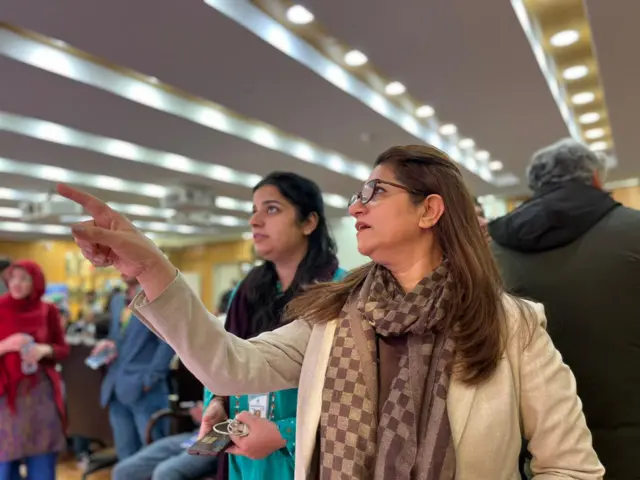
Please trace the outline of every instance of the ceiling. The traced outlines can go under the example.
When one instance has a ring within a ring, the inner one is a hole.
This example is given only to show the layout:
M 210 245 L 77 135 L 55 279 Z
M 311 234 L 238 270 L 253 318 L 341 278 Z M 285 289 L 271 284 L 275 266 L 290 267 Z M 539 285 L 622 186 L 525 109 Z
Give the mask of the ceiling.
M 391 145 L 432 141 L 449 150 L 461 164 L 469 187 L 475 195 L 509 195 L 527 192 L 521 176 L 533 151 L 568 134 L 568 128 L 509 2 L 429 1 L 407 0 L 403 9 L 386 0 L 299 1 L 316 16 L 309 26 L 283 24 L 265 12 L 265 2 L 238 0 L 183 1 L 149 0 L 98 2 L 67 0 L 63 2 L 6 0 L 0 10 L 0 66 L 0 239 L 66 234 L 63 218 L 38 222 L 51 228 L 25 227 L 16 211 L 18 197 L 40 199 L 59 179 L 74 183 L 117 205 L 140 222 L 141 228 L 167 239 L 183 241 L 231 238 L 243 234 L 250 209 L 251 185 L 272 170 L 291 170 L 312 178 L 322 187 L 331 217 L 343 216 L 345 200 L 358 187 L 378 154 Z M 590 2 L 588 8 L 615 141 L 618 164 L 612 175 L 615 180 L 639 175 L 631 141 L 638 96 L 631 89 L 640 64 L 629 51 L 638 37 L 631 22 L 640 12 L 635 2 Z M 160 204 L 169 186 L 198 186 L 219 197 L 207 225 L 187 219 L 168 221 L 171 213 Z M 367 52 L 371 71 L 368 85 L 351 69 L 344 70 L 304 41 L 304 28 L 315 28 L 314 35 Z M 374 91 L 381 78 L 403 82 L 408 93 L 394 99 Z M 505 167 L 496 173 L 471 158 L 482 148 Z M 414 102 L 430 104 L 437 114 L 431 119 L 415 119 L 413 113 Z M 476 150 L 459 150 L 455 144 L 465 136 L 475 140 Z M 438 134 L 439 126 L 453 122 L 459 131 L 452 135 Z M 285 8 L 284 1 L 270 7 Z

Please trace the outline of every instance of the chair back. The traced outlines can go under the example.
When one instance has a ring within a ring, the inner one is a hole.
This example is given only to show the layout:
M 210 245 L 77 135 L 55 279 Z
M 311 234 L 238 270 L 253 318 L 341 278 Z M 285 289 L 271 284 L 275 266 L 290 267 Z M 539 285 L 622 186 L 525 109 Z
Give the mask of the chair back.
M 202 401 L 204 388 L 200 381 L 189 371 L 176 355 L 172 361 L 170 377 L 170 393 L 175 396 L 175 400 L 178 404 L 186 402 L 193 402 Z

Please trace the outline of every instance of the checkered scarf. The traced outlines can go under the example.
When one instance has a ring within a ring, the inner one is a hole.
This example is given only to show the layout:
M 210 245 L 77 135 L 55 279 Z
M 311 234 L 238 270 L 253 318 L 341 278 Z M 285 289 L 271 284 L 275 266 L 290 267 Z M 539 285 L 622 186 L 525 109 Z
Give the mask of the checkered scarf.
M 423 279 L 412 292 L 405 294 L 387 269 L 379 265 L 373 267 L 358 294 L 354 294 L 342 310 L 334 339 L 322 397 L 320 475 L 321 480 L 383 480 L 452 480 L 455 476 L 455 456 L 446 405 L 454 355 L 454 341 L 436 329 L 446 313 L 451 292 L 452 280 L 446 260 L 431 274 Z M 398 374 L 391 383 L 391 389 L 379 416 L 376 334 L 384 337 L 407 336 L 407 348 L 401 357 Z

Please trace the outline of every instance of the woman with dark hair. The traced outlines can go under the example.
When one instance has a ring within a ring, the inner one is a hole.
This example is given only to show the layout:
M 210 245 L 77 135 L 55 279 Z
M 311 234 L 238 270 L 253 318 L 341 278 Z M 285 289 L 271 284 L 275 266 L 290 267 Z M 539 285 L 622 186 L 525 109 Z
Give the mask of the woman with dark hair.
M 65 341 L 59 313 L 56 307 L 41 300 L 45 292 L 45 279 L 39 265 L 28 261 L 19 261 L 9 266 L 5 276 L 9 291 L 0 297 L 0 480 L 12 480 L 20 478 L 19 467 L 24 461 L 28 471 L 28 480 L 54 480 L 57 454 L 66 448 L 64 429 L 65 412 L 63 399 L 61 378 L 55 367 L 57 362 L 69 355 L 69 348 Z
M 344 276 L 345 272 L 338 267 L 335 244 L 329 233 L 321 192 L 315 183 L 294 173 L 272 172 L 253 188 L 253 214 L 250 220 L 256 253 L 265 260 L 263 264 L 252 269 L 242 283 L 233 290 L 225 323 L 226 330 L 240 338 L 248 339 L 283 325 L 283 311 L 289 301 L 301 292 L 303 286 Z M 221 480 L 246 480 L 270 478 L 281 480 L 293 479 L 294 472 L 297 389 L 292 389 L 262 394 L 225 397 L 213 396 L 209 390 L 205 390 L 205 409 L 200 430 L 202 436 L 228 417 L 237 419 L 251 425 L 249 436 L 234 440 L 236 444 L 225 453 L 217 456 L 217 476 Z M 145 480 L 153 474 L 153 478 L 179 478 L 183 480 L 195 480 L 214 467 L 216 462 L 206 457 L 192 458 L 183 451 L 170 452 L 181 457 L 160 465 L 160 460 L 169 456 L 166 440 L 161 448 L 153 444 L 116 467 L 114 478 L 125 478 L 129 480 Z M 158 464 L 151 460 L 158 456 Z M 168 472 L 169 467 L 177 471 Z
M 329 233 L 321 192 L 314 182 L 293 173 L 272 172 L 253 188 L 253 214 L 250 221 L 256 253 L 266 262 L 251 271 L 233 293 L 224 328 L 240 338 L 248 339 L 283 325 L 283 312 L 288 302 L 302 291 L 303 286 L 344 277 L 345 272 L 338 267 L 335 244 Z M 204 415 L 200 431 L 201 437 L 216 424 L 229 416 L 252 425 L 250 435 L 237 440 L 236 445 L 218 458 L 218 480 L 225 480 L 275 478 L 282 479 L 293 478 L 294 470 L 297 393 L 296 388 L 264 394 L 213 398 L 209 390 L 205 390 L 205 404 L 209 405 Z
M 506 295 L 495 261 L 478 223 L 472 200 L 456 164 L 444 152 L 429 146 L 392 147 L 380 155 L 369 178 L 351 200 L 348 212 L 355 218 L 358 250 L 373 261 L 351 273 L 343 282 L 313 285 L 287 304 L 288 325 L 246 341 L 228 333 L 210 315 L 172 264 L 129 222 L 92 197 L 63 187 L 59 192 L 89 208 L 96 222 L 76 227 L 73 234 L 87 257 L 98 265 L 112 265 L 138 276 L 145 292 L 135 299 L 133 309 L 172 346 L 197 377 L 217 394 L 230 395 L 299 387 L 295 479 L 416 480 L 517 479 L 521 437 L 527 438 L 533 458 L 530 466 L 536 479 L 600 479 L 605 472 L 596 455 L 576 391 L 575 379 L 544 331 L 543 307 Z

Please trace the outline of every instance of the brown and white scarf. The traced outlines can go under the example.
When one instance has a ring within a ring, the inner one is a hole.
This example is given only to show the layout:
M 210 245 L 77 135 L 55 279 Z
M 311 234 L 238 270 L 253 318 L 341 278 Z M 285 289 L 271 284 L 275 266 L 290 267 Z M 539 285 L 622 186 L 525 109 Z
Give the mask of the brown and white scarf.
M 405 294 L 387 269 L 379 265 L 373 266 L 359 293 L 353 295 L 342 310 L 334 339 L 323 391 L 320 431 L 321 440 L 320 475 L 321 480 L 383 480 L 452 480 L 455 476 L 455 456 L 446 405 L 446 401 L 454 357 L 454 342 L 437 328 L 447 312 L 452 283 L 448 262 L 444 261 L 436 270 L 422 280 L 412 292 Z M 386 337 L 407 335 L 407 348 L 401 358 L 398 373 L 391 383 L 391 390 L 378 416 L 378 402 L 379 390 L 376 366 L 377 359 L 376 334 Z

